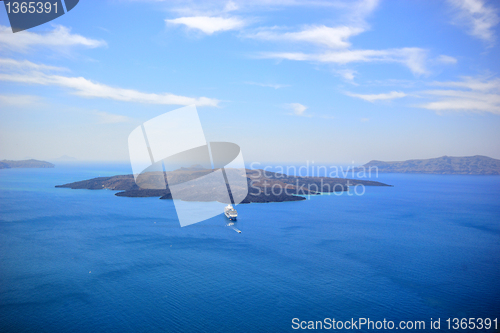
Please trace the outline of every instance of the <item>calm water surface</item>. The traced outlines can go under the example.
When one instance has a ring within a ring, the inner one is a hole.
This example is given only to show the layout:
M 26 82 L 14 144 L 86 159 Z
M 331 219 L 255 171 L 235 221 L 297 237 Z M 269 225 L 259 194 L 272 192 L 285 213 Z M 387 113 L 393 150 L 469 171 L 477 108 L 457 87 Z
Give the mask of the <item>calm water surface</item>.
M 429 320 L 433 318 L 463 317 L 468 318 L 500 317 L 500 176 L 460 176 L 381 174 L 378 179 L 395 187 L 367 187 L 363 197 L 348 194 L 315 196 L 303 202 L 238 205 L 240 234 L 225 226 L 226 220 L 222 215 L 188 227 L 180 228 L 172 201 L 153 198 L 132 198 L 116 197 L 113 191 L 56 189 L 55 185 L 101 176 L 130 173 L 130 167 L 125 165 L 75 165 L 46 169 L 20 169 L 0 170 L 0 331 L 5 332 L 273 332 L 292 331 L 292 319 L 309 320 L 367 318 L 374 320 Z

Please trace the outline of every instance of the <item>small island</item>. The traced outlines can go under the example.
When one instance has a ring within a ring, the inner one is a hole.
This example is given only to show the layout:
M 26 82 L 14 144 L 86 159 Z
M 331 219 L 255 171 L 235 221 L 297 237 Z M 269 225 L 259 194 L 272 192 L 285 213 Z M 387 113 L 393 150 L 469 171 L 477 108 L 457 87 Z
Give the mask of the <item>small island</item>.
M 22 160 L 18 161 L 10 160 L 4 160 L 0 161 L 0 169 L 21 168 L 54 168 L 55 166 L 54 164 L 44 161 L 37 160 L 33 159 L 28 159 L 30 160 Z
M 377 171 L 381 173 L 413 173 L 436 174 L 478 175 L 500 175 L 500 160 L 480 155 L 474 155 L 476 156 L 459 157 L 441 156 L 443 157 L 428 159 L 417 159 L 404 161 L 388 162 L 374 160 L 355 170 L 364 169 L 373 172 Z
M 257 169 L 225 169 L 226 174 L 236 177 L 245 177 L 249 192 L 241 203 L 260 203 L 294 201 L 306 200 L 305 195 L 316 195 L 327 192 L 327 193 L 347 191 L 349 186 L 392 186 L 376 181 L 358 180 L 342 178 L 320 177 L 298 177 Z M 162 199 L 173 199 L 168 184 L 165 189 L 154 189 L 142 188 L 137 185 L 133 175 L 119 175 L 110 177 L 100 177 L 57 186 L 57 188 L 86 189 L 96 190 L 105 189 L 117 191 L 116 196 L 133 197 L 158 197 Z M 226 189 L 218 190 L 216 186 L 211 186 L 210 190 L 200 191 L 183 191 L 177 199 L 188 201 L 217 201 L 226 203 L 227 192 L 223 193 Z M 213 170 L 201 169 L 181 169 L 166 173 L 170 183 L 184 183 L 190 180 L 198 179 L 214 171 Z M 143 183 L 152 183 L 155 177 L 164 177 L 163 173 L 151 172 L 144 175 Z M 245 189 L 232 186 L 229 192 L 246 191 Z

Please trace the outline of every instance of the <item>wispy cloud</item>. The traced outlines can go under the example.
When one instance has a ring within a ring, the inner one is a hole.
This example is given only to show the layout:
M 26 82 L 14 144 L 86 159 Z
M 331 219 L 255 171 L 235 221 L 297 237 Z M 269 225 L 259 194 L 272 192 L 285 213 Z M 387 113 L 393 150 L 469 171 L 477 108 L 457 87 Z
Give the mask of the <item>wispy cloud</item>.
M 246 0 L 220 1 L 188 1 L 190 2 L 175 0 L 128 0 L 135 2 L 167 2 L 177 4 L 171 11 L 186 15 L 198 15 L 201 13 L 207 13 L 214 14 L 223 12 L 240 11 L 248 11 L 263 10 L 274 11 L 281 8 L 288 7 L 314 7 L 318 8 L 322 7 L 340 9 L 352 9 L 352 14 L 359 15 L 364 15 L 364 11 L 369 9 L 371 3 L 377 3 L 379 0 L 361 0 L 356 2 L 360 4 L 359 6 L 353 6 L 353 0 L 266 0 L 254 0 L 250 1 Z
M 436 58 L 436 60 L 438 63 L 447 64 L 455 64 L 459 61 L 455 58 L 450 56 L 444 55 L 440 55 L 440 56 Z
M 0 70 L 4 71 L 7 70 L 11 71 L 14 70 L 19 70 L 28 71 L 32 70 L 41 71 L 67 71 L 68 69 L 61 67 L 46 65 L 42 64 L 38 64 L 25 60 L 17 60 L 6 58 L 0 58 Z
M 241 37 L 283 44 L 292 44 L 293 52 L 282 48 L 283 51 L 265 52 L 257 53 L 256 58 L 279 59 L 337 64 L 344 65 L 352 63 L 375 63 L 380 62 L 401 64 L 409 68 L 412 73 L 418 76 L 430 74 L 427 65 L 428 50 L 416 47 L 395 48 L 378 50 L 368 49 L 356 49 L 349 39 L 370 29 L 366 19 L 378 6 L 380 0 L 368 0 L 348 1 L 336 0 L 328 4 L 339 10 L 342 24 L 331 26 L 320 24 L 304 25 L 297 28 L 278 26 L 262 27 L 249 31 L 244 29 L 252 20 L 235 16 L 228 16 L 228 8 L 232 11 L 248 7 L 248 3 L 240 1 L 232 1 L 223 9 L 211 10 L 204 8 L 209 14 L 201 14 L 165 20 L 167 23 L 181 25 L 210 34 L 220 31 L 235 30 L 242 30 Z M 292 1 L 277 2 L 267 1 L 252 2 L 251 6 L 257 6 L 264 3 L 275 6 L 282 5 L 314 5 L 314 2 Z M 335 71 L 347 80 L 353 81 L 355 71 L 347 69 Z M 441 56 L 436 63 L 454 63 L 457 59 L 447 56 Z M 295 50 L 302 44 L 306 44 L 302 52 Z M 192 13 L 200 13 L 199 8 Z M 311 50 L 311 45 L 317 46 Z
M 98 123 L 103 124 L 110 124 L 123 123 L 132 121 L 132 118 L 131 118 L 127 116 L 115 114 L 110 113 L 101 111 L 95 111 L 96 116 L 97 115 L 98 119 Z
M 240 7 L 236 2 L 232 1 L 228 1 L 224 7 L 223 11 L 226 12 L 234 11 L 239 9 Z
M 24 31 L 13 34 L 10 27 L 0 25 L 0 44 L 3 48 L 18 52 L 25 52 L 35 47 L 42 47 L 61 48 L 79 46 L 94 48 L 107 45 L 105 41 L 92 39 L 76 34 L 71 33 L 71 29 L 60 25 L 55 27 L 51 32 L 45 33 L 36 33 L 28 31 Z
M 490 79 L 489 80 L 480 78 L 474 78 L 469 76 L 461 77 L 462 81 L 433 82 L 431 82 L 430 85 L 435 86 L 449 87 L 464 88 L 471 90 L 478 91 L 496 91 L 500 92 L 500 78 Z
M 494 28 L 500 21 L 498 14 L 498 9 L 491 6 L 486 5 L 483 0 L 447 0 L 453 6 L 456 11 L 455 19 L 455 23 L 462 25 L 466 28 L 469 34 L 492 44 L 496 38 Z
M 366 21 L 368 17 L 376 10 L 380 2 L 379 0 L 361 0 L 357 1 L 341 1 L 337 3 L 341 4 L 347 11 L 347 15 L 348 19 L 352 24 L 356 26 L 367 27 L 368 25 Z
M 217 106 L 219 101 L 215 99 L 204 97 L 195 98 L 165 93 L 158 94 L 154 93 L 146 93 L 131 89 L 127 89 L 109 86 L 104 84 L 92 81 L 82 77 L 69 77 L 57 75 L 50 75 L 43 73 L 18 74 L 0 74 L 0 81 L 4 81 L 20 83 L 44 85 L 57 86 L 71 89 L 75 95 L 90 98 L 101 98 L 110 99 L 127 102 L 132 102 L 154 104 L 179 105 L 189 105 L 194 104 L 198 106 Z
M 402 92 L 392 91 L 388 93 L 376 94 L 357 94 L 349 92 L 344 93 L 349 96 L 362 99 L 369 102 L 374 102 L 380 100 L 390 100 L 407 96 L 408 95 Z
M 11 106 L 22 107 L 37 104 L 42 100 L 42 98 L 38 96 L 29 95 L 9 94 L 0 94 L 0 105 L 7 106 Z
M 398 49 L 376 50 L 352 50 L 332 51 L 315 54 L 302 53 L 298 52 L 271 52 L 259 54 L 261 58 L 266 58 L 283 59 L 299 61 L 307 61 L 327 63 L 344 64 L 360 62 L 368 63 L 369 62 L 380 62 L 399 63 L 404 65 L 410 69 L 415 75 L 429 74 L 426 67 L 427 51 L 420 48 L 400 48 Z
M 286 87 L 290 87 L 290 85 L 284 84 L 277 84 L 265 83 L 249 82 L 245 82 L 245 84 L 254 85 L 264 87 L 268 87 L 276 89 L 278 89 Z
M 57 86 L 70 89 L 73 94 L 83 97 L 92 98 L 102 98 L 128 102 L 155 104 L 178 105 L 216 106 L 220 102 L 216 99 L 204 97 L 189 97 L 171 94 L 172 93 L 146 93 L 131 89 L 115 87 L 92 81 L 83 77 L 72 77 L 50 74 L 38 70 L 28 71 L 17 71 L 16 68 L 21 66 L 15 66 L 10 70 L 3 69 L 0 73 L 0 81 L 12 82 L 26 84 L 32 84 L 50 86 Z M 41 64 L 41 69 L 45 66 Z M 9 59 L 11 62 L 16 60 Z
M 246 37 L 265 40 L 276 41 L 286 41 L 305 42 L 325 46 L 329 48 L 345 48 L 351 45 L 348 41 L 349 38 L 364 31 L 362 28 L 345 26 L 333 27 L 329 27 L 322 25 L 318 26 L 307 26 L 300 31 L 292 32 L 281 32 L 274 28 L 262 29 L 255 33 L 246 35 Z
M 194 16 L 190 17 L 182 17 L 174 19 L 166 19 L 166 23 L 178 25 L 183 25 L 190 29 L 194 29 L 199 30 L 206 34 L 210 35 L 216 32 L 223 31 L 234 30 L 239 29 L 245 26 L 246 22 L 240 18 L 234 17 L 222 17 L 200 16 Z
M 462 77 L 462 81 L 442 82 L 434 82 L 430 85 L 451 88 L 459 88 L 455 89 L 432 90 L 421 92 L 433 101 L 423 104 L 417 106 L 438 112 L 447 111 L 458 111 L 487 112 L 500 115 L 500 79 L 486 79 L 467 77 Z
M 347 69 L 342 69 L 334 71 L 337 73 L 344 78 L 344 79 L 349 81 L 354 84 L 353 80 L 354 82 L 355 75 L 357 72 L 353 70 Z
M 309 116 L 311 115 L 306 115 L 305 112 L 308 108 L 308 107 L 303 105 L 299 103 L 290 103 L 285 105 L 292 110 L 294 115 L 301 116 Z

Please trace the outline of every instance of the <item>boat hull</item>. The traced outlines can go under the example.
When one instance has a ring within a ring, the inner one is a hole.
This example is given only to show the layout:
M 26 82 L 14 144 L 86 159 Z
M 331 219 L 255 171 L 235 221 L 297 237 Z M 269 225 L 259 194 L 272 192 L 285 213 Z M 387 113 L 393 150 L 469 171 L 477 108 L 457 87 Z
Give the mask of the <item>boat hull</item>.
M 236 221 L 237 217 L 237 213 L 235 209 L 231 206 L 233 205 L 229 205 L 225 208 L 224 212 L 225 216 L 230 220 L 232 221 Z

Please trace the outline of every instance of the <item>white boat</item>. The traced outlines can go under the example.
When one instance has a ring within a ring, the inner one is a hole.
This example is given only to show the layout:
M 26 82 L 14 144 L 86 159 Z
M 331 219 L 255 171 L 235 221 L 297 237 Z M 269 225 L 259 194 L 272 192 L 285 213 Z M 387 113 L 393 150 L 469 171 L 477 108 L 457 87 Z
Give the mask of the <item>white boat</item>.
M 224 212 L 225 215 L 228 219 L 233 221 L 237 219 L 237 215 L 238 215 L 236 210 L 235 210 L 231 204 L 229 204 L 229 205 L 225 207 Z

